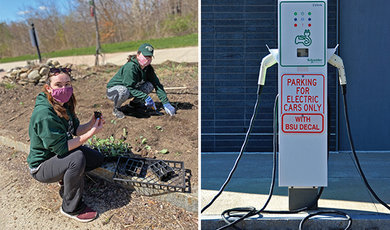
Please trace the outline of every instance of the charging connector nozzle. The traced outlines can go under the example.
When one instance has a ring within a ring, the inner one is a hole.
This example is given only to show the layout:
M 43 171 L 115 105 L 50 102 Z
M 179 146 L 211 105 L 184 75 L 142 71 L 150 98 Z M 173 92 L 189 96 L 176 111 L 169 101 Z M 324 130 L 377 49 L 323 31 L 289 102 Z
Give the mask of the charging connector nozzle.
M 334 54 L 333 54 L 331 58 L 328 60 L 329 64 L 333 65 L 334 66 L 338 69 L 339 73 L 339 81 L 341 86 L 342 86 L 347 84 L 345 70 L 344 66 L 343 61 L 338 55 Z
M 258 85 L 262 85 L 263 86 L 265 85 L 265 81 L 267 68 L 271 67 L 272 66 L 277 63 L 277 61 L 272 54 L 268 54 L 267 56 L 262 59 L 260 67 L 258 82 Z

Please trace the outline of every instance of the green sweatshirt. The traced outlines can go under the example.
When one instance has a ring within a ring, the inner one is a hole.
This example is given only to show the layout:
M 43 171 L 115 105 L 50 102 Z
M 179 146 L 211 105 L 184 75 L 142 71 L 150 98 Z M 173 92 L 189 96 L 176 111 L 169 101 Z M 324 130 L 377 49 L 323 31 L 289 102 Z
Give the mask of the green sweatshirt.
M 67 141 L 73 138 L 80 123 L 78 119 L 72 115 L 69 109 L 66 110 L 70 118 L 68 122 L 65 118 L 60 118 L 56 113 L 43 92 L 37 95 L 35 107 L 31 116 L 29 126 L 30 148 L 30 152 L 27 158 L 28 163 L 30 168 L 36 168 L 44 161 L 56 155 L 63 156 L 69 152 Z
M 106 88 L 110 88 L 114 86 L 121 85 L 127 87 L 131 95 L 138 99 L 145 100 L 148 96 L 147 94 L 137 89 L 140 85 L 147 81 L 152 83 L 156 91 L 158 97 L 163 104 L 169 103 L 166 93 L 163 87 L 155 73 L 153 67 L 149 65 L 143 69 L 140 66 L 135 56 L 132 59 L 120 68 L 120 69 L 108 83 Z

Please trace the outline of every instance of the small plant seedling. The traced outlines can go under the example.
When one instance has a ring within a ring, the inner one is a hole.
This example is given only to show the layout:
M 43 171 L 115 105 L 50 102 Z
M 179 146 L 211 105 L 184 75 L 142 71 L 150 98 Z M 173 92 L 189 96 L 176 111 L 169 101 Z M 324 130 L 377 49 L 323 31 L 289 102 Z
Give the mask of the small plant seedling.
M 163 128 L 160 126 L 159 126 L 154 127 L 158 130 L 163 131 Z
M 141 141 L 142 146 L 143 145 L 147 143 L 147 139 L 145 138 L 144 137 Z
M 168 154 L 169 152 L 169 150 L 167 149 L 163 149 L 158 153 L 164 154 Z
M 123 141 L 124 140 L 117 140 L 112 136 L 106 139 L 101 139 L 97 138 L 94 134 L 94 136 L 88 140 L 88 145 L 92 148 L 97 150 L 102 153 L 105 157 L 114 157 L 126 154 L 130 152 L 131 146 Z

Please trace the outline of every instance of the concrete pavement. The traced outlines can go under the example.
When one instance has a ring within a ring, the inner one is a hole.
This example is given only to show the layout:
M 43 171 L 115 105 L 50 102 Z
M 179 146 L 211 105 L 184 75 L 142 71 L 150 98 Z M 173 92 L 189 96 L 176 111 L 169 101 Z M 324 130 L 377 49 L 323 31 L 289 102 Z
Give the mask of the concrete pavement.
M 336 209 L 350 214 L 354 220 L 353 229 L 390 229 L 390 211 L 377 202 L 369 193 L 359 175 L 350 155 L 346 153 L 330 154 L 329 165 L 329 175 L 328 186 L 324 191 L 318 204 L 320 209 Z M 250 154 L 243 157 L 234 176 L 224 192 L 213 205 L 202 214 L 202 229 L 213 229 L 225 225 L 220 216 L 224 210 L 237 207 L 251 207 L 261 208 L 266 200 L 271 180 L 272 164 L 272 154 Z M 201 166 L 202 174 L 201 207 L 205 206 L 214 196 L 225 180 L 233 164 L 237 154 L 202 154 Z M 358 153 L 360 162 L 368 180 L 371 186 L 380 198 L 389 204 L 390 200 L 390 153 Z M 255 217 L 245 221 L 241 227 L 248 229 L 297 229 L 300 221 L 307 213 L 285 215 L 279 214 L 266 214 L 261 218 Z M 286 187 L 278 187 L 278 181 L 276 181 L 274 194 L 266 210 L 288 210 L 288 192 Z M 345 226 L 346 221 L 338 217 L 323 217 L 317 218 L 308 225 L 309 229 L 331 229 L 332 225 Z
M 198 62 L 198 49 L 197 45 L 192 47 L 187 47 L 164 49 L 156 49 L 154 54 L 154 58 L 152 64 L 160 64 L 168 60 L 179 62 Z M 53 60 L 59 60 L 60 64 L 71 63 L 76 65 L 80 65 L 84 64 L 89 66 L 93 66 L 95 62 L 95 55 L 83 55 L 81 56 L 71 56 L 67 57 L 49 58 Z M 109 53 L 103 55 L 103 58 L 99 57 L 100 64 L 111 63 L 117 65 L 123 65 L 127 60 L 128 55 L 132 54 L 136 54 L 136 51 L 131 52 Z M 4 69 L 6 71 L 15 67 L 21 67 L 26 65 L 28 63 L 25 61 L 19 61 L 21 62 L 4 63 L 0 63 L 0 69 Z M 33 61 L 38 61 L 37 59 Z

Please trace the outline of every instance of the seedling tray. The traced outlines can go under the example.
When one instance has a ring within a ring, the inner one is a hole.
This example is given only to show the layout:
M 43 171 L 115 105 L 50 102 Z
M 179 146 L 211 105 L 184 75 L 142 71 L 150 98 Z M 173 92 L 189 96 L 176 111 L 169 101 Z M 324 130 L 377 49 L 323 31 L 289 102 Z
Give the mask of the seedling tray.
M 140 177 L 143 169 L 144 163 L 144 161 L 132 158 L 119 157 L 117 165 L 118 164 L 122 165 L 121 166 L 118 170 L 120 170 L 119 173 L 131 176 Z
M 149 165 L 149 167 L 152 171 L 159 179 L 161 181 L 166 182 L 170 179 L 175 176 L 175 174 L 173 168 L 168 165 L 165 161 L 159 160 L 153 163 L 154 164 Z
M 186 192 L 186 183 L 185 178 L 186 174 L 184 166 L 184 162 L 164 160 L 165 161 L 145 158 L 134 158 L 121 156 L 118 159 L 113 177 L 114 181 L 128 185 L 172 191 Z

